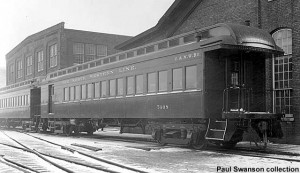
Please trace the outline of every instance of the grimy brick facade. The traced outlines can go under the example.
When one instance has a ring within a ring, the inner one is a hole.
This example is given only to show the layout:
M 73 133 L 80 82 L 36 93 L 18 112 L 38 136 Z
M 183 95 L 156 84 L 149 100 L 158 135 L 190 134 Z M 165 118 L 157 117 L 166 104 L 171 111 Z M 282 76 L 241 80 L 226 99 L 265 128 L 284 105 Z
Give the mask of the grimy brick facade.
M 193 30 L 197 28 L 203 28 L 218 23 L 226 22 L 231 23 L 245 24 L 245 22 L 249 22 L 251 26 L 260 28 L 266 30 L 271 34 L 282 28 L 287 28 L 292 29 L 292 39 L 293 44 L 292 51 L 293 70 L 292 93 L 292 99 L 293 113 L 295 120 L 294 122 L 282 122 L 285 137 L 278 142 L 300 144 L 300 7 L 300 1 L 296 0 L 212 0 L 176 0 L 154 27 L 117 46 L 116 48 L 124 50 L 130 49 L 139 46 L 166 38 Z M 272 72 L 272 61 L 267 59 L 266 67 L 266 71 Z M 268 89 L 272 90 L 272 76 L 265 82 Z
M 47 75 L 47 74 L 73 65 L 74 64 L 73 49 L 73 44 L 76 43 L 92 44 L 97 45 L 105 45 L 107 48 L 107 55 L 110 55 L 120 51 L 115 49 L 115 45 L 119 44 L 127 40 L 132 37 L 127 36 L 108 34 L 68 29 L 64 28 L 64 22 L 58 24 L 39 32 L 29 36 L 20 43 L 6 55 L 6 85 L 10 85 L 35 78 Z M 50 46 L 57 43 L 57 66 L 50 68 L 49 60 L 50 50 Z M 33 57 L 33 73 L 30 75 L 26 75 L 26 59 L 29 55 Z M 37 66 L 38 68 L 37 52 L 42 51 L 44 52 L 43 60 L 43 71 L 38 72 Z M 23 60 L 22 67 L 23 74 L 21 78 L 17 78 L 17 61 Z M 10 64 L 14 66 L 14 74 L 12 80 L 8 80 L 10 79 L 8 75 L 10 75 L 9 68 Z

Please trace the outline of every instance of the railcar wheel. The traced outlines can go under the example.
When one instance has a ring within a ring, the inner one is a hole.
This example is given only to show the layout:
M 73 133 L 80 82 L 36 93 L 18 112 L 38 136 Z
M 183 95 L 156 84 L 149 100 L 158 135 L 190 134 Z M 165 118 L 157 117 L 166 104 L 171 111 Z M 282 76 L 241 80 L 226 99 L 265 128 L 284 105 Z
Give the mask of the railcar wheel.
M 257 148 L 265 150 L 267 147 L 268 142 L 267 135 L 267 131 L 264 131 L 263 134 L 262 141 L 258 142 L 255 142 Z
M 44 125 L 42 127 L 43 133 L 46 133 L 47 131 L 47 129 L 48 127 Z
M 193 133 L 192 138 L 191 146 L 195 149 L 199 150 L 204 149 L 207 147 L 207 140 L 205 138 L 205 133 L 204 131 L 202 132 Z
M 156 136 L 155 138 L 157 142 L 160 146 L 164 146 L 168 143 L 164 142 L 165 141 L 161 138 L 163 138 L 162 133 L 163 133 L 161 129 L 160 131 L 156 131 L 155 137 Z
M 93 135 L 93 131 L 91 130 L 86 133 L 89 135 Z
M 161 146 L 165 146 L 167 143 L 160 139 L 157 139 L 157 143 Z

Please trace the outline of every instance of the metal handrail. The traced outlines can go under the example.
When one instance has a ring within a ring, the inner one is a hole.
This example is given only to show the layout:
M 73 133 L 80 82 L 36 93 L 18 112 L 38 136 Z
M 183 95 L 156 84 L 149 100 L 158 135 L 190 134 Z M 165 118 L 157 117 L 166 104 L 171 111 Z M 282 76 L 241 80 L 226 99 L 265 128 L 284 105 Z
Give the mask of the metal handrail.
M 248 88 L 241 86 L 233 86 L 231 87 L 225 88 L 223 91 L 223 106 L 222 111 L 225 112 L 230 112 L 229 105 L 229 92 L 233 90 L 238 90 L 237 101 L 237 110 L 240 114 L 241 111 L 250 111 L 250 105 L 252 94 L 252 88 Z

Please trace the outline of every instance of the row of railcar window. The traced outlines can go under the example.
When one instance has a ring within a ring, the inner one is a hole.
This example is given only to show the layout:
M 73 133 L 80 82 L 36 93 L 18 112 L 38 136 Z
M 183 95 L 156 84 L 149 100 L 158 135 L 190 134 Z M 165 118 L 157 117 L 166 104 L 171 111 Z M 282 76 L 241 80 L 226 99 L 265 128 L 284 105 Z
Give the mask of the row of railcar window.
M 117 54 L 117 55 L 97 60 L 78 66 L 68 68 L 54 73 L 50 74 L 50 78 L 52 78 L 63 75 L 79 71 L 101 65 L 113 62 L 131 58 L 137 56 L 150 53 L 168 48 L 177 46 L 179 45 L 188 44 L 196 41 L 195 34 L 196 33 L 187 33 L 189 34 L 185 34 L 178 36 L 176 36 L 176 38 L 164 40 L 161 42 L 157 43 L 153 45 L 149 45 L 144 47 L 138 48 L 136 50 L 132 50 L 128 52 Z M 209 31 L 204 31 L 201 33 L 206 33 Z M 207 34 L 204 35 L 208 36 Z
M 30 105 L 30 102 L 29 95 L 24 95 L 20 96 L 10 97 L 8 98 L 0 99 L 0 108 L 10 108 L 26 106 Z
M 101 81 L 94 83 L 85 84 L 63 88 L 63 92 L 64 94 L 63 101 L 70 101 L 92 99 L 97 98 L 118 97 L 140 95 L 144 95 L 144 87 L 146 90 L 146 94 L 151 94 L 168 92 L 168 70 L 164 70 L 160 71 L 148 73 L 146 75 L 142 74 L 114 79 L 109 80 Z M 194 90 L 197 89 L 197 65 L 187 66 L 183 68 L 176 68 L 172 69 L 172 91 Z M 143 83 L 145 79 L 148 83 Z

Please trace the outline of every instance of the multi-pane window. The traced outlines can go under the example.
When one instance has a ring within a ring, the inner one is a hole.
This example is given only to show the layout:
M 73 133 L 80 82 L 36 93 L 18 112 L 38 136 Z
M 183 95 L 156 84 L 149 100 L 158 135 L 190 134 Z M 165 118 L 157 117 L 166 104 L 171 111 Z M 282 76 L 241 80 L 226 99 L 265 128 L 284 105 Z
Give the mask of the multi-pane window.
M 134 77 L 132 76 L 128 77 L 127 78 L 127 95 L 133 95 L 134 93 Z
M 163 92 L 167 91 L 167 71 L 160 71 L 158 74 L 158 79 L 159 77 L 158 84 L 158 90 L 159 92 Z
M 148 88 L 147 86 L 148 90 L 148 93 L 152 93 L 156 92 L 156 74 L 158 73 L 148 73 L 148 79 L 147 77 L 148 81 L 147 80 L 148 84 Z
M 26 70 L 26 75 L 31 75 L 32 74 L 33 62 L 32 56 L 30 56 L 26 58 L 27 69 Z
M 51 45 L 50 48 L 50 67 L 54 67 L 57 66 L 57 44 L 53 44 L 55 45 Z
M 40 52 L 37 52 L 38 66 L 38 72 L 42 71 L 44 68 L 44 64 L 43 66 L 44 62 L 43 64 L 44 59 L 43 55 L 43 51 L 39 51 Z
M 17 61 L 17 78 L 21 78 L 23 75 L 23 65 L 22 60 L 18 60 L 20 61 Z
M 142 94 L 143 92 L 143 87 L 144 89 L 143 85 L 144 87 L 143 75 L 137 75 L 136 78 L 136 94 Z
M 197 67 L 195 66 L 188 66 L 190 67 L 186 67 L 186 72 L 185 77 L 186 75 L 185 79 L 186 77 L 186 90 L 192 89 L 196 89 L 197 87 Z
M 274 86 L 275 94 L 274 92 L 275 100 L 275 110 L 277 113 L 281 113 L 292 114 L 291 98 L 292 90 L 291 86 L 292 74 L 292 30 L 290 29 L 281 29 L 277 31 L 272 35 L 277 45 L 283 49 L 284 51 L 284 56 L 278 57 L 275 58 L 273 66 L 274 66 Z
M 181 90 L 183 88 L 182 83 L 182 68 L 177 68 L 179 69 L 173 69 L 172 77 L 173 79 L 173 90 Z
M 123 94 L 123 78 L 119 78 L 118 80 L 117 78 L 117 94 L 118 96 L 122 96 Z
M 96 46 L 93 44 L 86 44 L 85 47 L 85 59 L 84 61 L 86 62 L 94 60 L 96 55 Z
M 97 58 L 101 58 L 107 56 L 107 46 L 101 45 L 90 44 L 80 43 L 74 43 L 73 46 L 74 64 L 81 64 L 85 62 L 91 61 Z
M 74 43 L 73 48 L 74 60 L 74 64 L 82 64 L 84 61 L 84 44 L 82 43 Z
M 14 77 L 14 72 L 15 74 L 14 70 L 15 72 L 14 68 L 15 70 L 15 64 L 11 64 L 10 66 L 9 64 L 9 77 L 8 75 L 9 81 L 13 81 Z
M 107 46 L 103 45 L 97 45 L 97 58 L 99 58 L 107 56 Z

